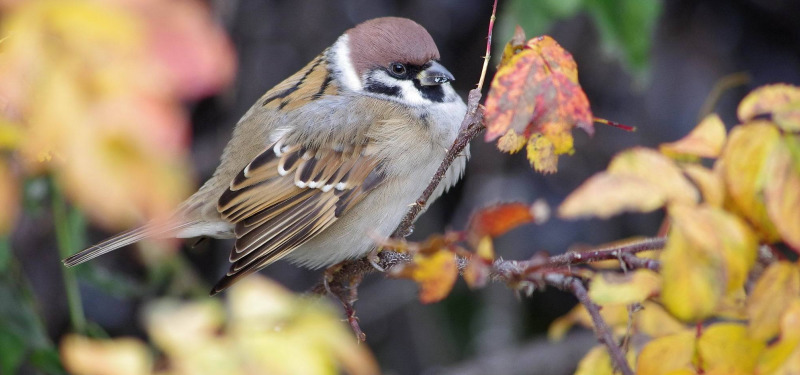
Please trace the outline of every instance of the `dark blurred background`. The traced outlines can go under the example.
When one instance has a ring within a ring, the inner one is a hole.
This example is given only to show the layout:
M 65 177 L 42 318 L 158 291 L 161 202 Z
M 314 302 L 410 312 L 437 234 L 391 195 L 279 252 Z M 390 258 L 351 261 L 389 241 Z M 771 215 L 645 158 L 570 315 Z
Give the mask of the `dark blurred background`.
M 800 83 L 800 2 L 792 0 L 618 0 L 500 0 L 494 52 L 497 56 L 517 22 L 525 27 L 529 37 L 543 33 L 551 35 L 576 58 L 580 79 L 596 116 L 638 127 L 634 134 L 598 124 L 593 139 L 576 130 L 575 155 L 560 158 L 559 173 L 544 176 L 533 172 L 524 156 L 500 154 L 492 145 L 475 140 L 464 180 L 441 199 L 416 223 L 415 240 L 448 228 L 462 228 L 476 208 L 500 201 L 533 201 L 542 197 L 554 208 L 587 177 L 605 168 L 613 154 L 632 146 L 656 147 L 659 143 L 676 140 L 691 130 L 707 111 L 718 112 L 728 127 L 734 125 L 736 104 L 752 88 L 774 82 Z M 575 330 L 564 342 L 548 343 L 544 337 L 548 324 L 575 305 L 571 295 L 549 290 L 521 298 L 501 284 L 470 292 L 461 280 L 447 300 L 430 306 L 418 303 L 414 283 L 373 275 L 363 284 L 356 307 L 369 343 L 386 374 L 562 374 L 573 372 L 577 362 L 596 341 L 590 333 Z M 492 3 L 488 0 L 373 0 L 339 1 L 218 0 L 210 3 L 236 46 L 239 62 L 237 80 L 225 93 L 190 105 L 194 130 L 193 157 L 199 182 L 211 175 L 235 122 L 261 94 L 303 66 L 351 26 L 371 18 L 390 15 L 412 18 L 427 28 L 439 46 L 443 64 L 456 76 L 455 87 L 465 96 L 478 80 Z M 111 335 L 142 335 L 137 313 L 143 302 L 170 292 L 169 270 L 144 267 L 136 251 L 124 250 L 98 260 L 82 275 L 81 290 L 87 317 Z M 656 234 L 663 216 L 658 215 L 626 215 L 610 220 L 561 221 L 556 218 L 541 226 L 524 226 L 497 240 L 496 252 L 505 259 L 527 259 L 540 250 L 558 254 L 574 246 L 597 245 L 631 236 Z M 67 303 L 61 285 L 60 263 L 48 214 L 28 214 L 19 222 L 13 244 L 43 316 L 48 336 L 56 342 L 69 326 Z M 204 290 L 226 271 L 230 242 L 214 240 L 183 249 L 178 263 L 169 266 L 192 271 Z M 296 291 L 305 291 L 320 279 L 320 271 L 301 270 L 281 261 L 262 272 Z M 92 230 L 85 241 L 94 243 L 108 234 Z

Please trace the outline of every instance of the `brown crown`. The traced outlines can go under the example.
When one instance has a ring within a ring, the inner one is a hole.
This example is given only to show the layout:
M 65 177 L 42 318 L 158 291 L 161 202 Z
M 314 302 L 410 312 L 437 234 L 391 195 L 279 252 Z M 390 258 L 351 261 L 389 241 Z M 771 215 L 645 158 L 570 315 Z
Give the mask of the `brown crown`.
M 384 17 L 366 21 L 345 32 L 349 37 L 349 43 L 351 59 L 360 78 L 364 72 L 379 66 L 384 67 L 395 61 L 406 64 L 423 65 L 430 61 L 439 59 L 439 52 L 430 34 L 419 24 L 409 19 L 393 17 Z

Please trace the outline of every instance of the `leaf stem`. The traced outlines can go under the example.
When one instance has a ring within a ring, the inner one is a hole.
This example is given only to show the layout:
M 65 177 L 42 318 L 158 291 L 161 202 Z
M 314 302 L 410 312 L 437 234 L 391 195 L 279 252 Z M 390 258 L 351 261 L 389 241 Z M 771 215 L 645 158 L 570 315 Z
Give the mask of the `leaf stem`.
M 76 218 L 74 215 L 69 215 L 69 209 L 62 192 L 59 186 L 54 181 L 52 184 L 52 210 L 58 248 L 60 258 L 65 258 L 77 251 L 77 230 L 82 230 L 82 225 L 77 225 Z M 87 323 L 85 317 L 81 299 L 80 292 L 75 274 L 75 270 L 71 268 L 62 267 L 62 275 L 68 304 L 70 319 L 73 328 L 77 333 L 82 333 L 86 332 Z

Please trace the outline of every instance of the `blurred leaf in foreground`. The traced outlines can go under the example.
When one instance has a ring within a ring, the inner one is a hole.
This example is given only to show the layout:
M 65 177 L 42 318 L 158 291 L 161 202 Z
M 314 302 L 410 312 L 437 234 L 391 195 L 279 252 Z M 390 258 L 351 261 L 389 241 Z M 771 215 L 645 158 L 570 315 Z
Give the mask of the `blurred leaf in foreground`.
M 231 79 L 234 63 L 231 47 L 202 4 L 193 0 L 162 2 L 149 0 L 140 2 L 71 0 L 63 1 L 39 0 L 17 4 L 2 16 L 0 51 L 0 97 L 3 121 L 23 134 L 17 147 L 28 174 L 52 171 L 69 196 L 96 221 L 108 227 L 123 227 L 145 219 L 168 214 L 189 193 L 190 177 L 186 158 L 188 151 L 188 123 L 180 100 L 210 94 Z
M 150 338 L 164 355 L 158 371 L 154 371 L 146 346 L 139 341 L 128 339 L 93 341 L 71 335 L 61 343 L 67 368 L 72 372 L 103 375 L 120 374 L 228 375 L 263 374 L 289 375 L 293 374 L 334 375 L 342 372 L 353 375 L 371 375 L 380 373 L 377 365 L 365 345 L 359 345 L 331 308 L 322 300 L 296 297 L 276 284 L 262 277 L 251 277 L 230 290 L 227 310 L 216 300 L 208 299 L 201 302 L 180 302 L 172 299 L 154 302 L 147 310 L 145 322 Z M 103 358 L 91 362 L 88 358 Z

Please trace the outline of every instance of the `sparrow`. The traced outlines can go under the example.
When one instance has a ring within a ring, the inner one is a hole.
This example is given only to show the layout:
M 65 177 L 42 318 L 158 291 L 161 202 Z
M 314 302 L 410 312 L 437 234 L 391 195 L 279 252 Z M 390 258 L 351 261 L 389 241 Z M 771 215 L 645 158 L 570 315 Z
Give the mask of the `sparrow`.
M 196 192 L 180 205 L 170 220 L 154 221 L 141 227 L 121 233 L 65 259 L 64 265 L 71 267 L 146 238 L 192 237 L 235 238 L 235 243 L 230 255 L 230 269 L 212 289 L 211 295 L 218 293 L 242 278 L 284 258 L 302 266 L 314 269 L 361 257 L 376 248 L 376 240 L 390 236 L 408 209 L 427 186 L 457 135 L 467 106 L 450 85 L 453 75 L 439 63 L 439 52 L 431 36 L 420 24 L 406 18 L 386 17 L 366 21 L 348 30 L 303 68 L 268 91 L 239 120 L 212 176 Z M 470 151 L 466 148 L 449 169 L 427 204 L 432 202 L 461 178 Z

